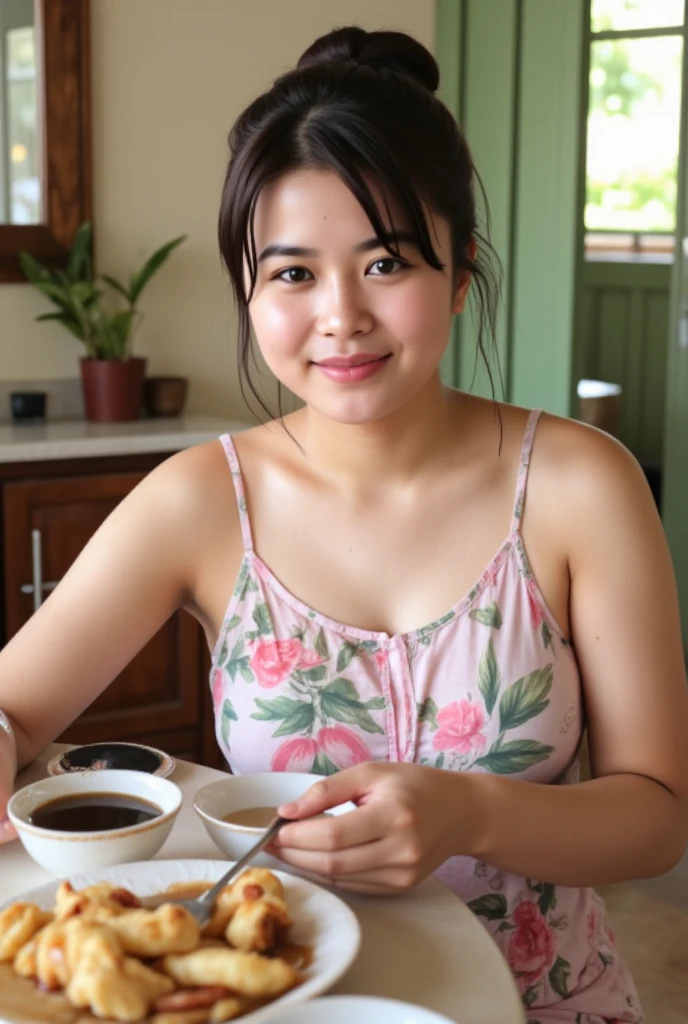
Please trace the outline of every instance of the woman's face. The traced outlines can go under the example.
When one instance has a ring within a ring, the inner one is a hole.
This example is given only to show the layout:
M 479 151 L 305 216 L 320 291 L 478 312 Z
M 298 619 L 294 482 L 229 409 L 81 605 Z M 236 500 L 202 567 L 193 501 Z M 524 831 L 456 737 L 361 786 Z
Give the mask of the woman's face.
M 258 264 L 255 290 L 249 308 L 255 334 L 265 361 L 277 378 L 312 408 L 332 420 L 348 423 L 363 423 L 378 420 L 402 407 L 431 381 L 436 382 L 439 364 L 448 340 L 453 313 L 463 310 L 470 277 L 465 274 L 458 288 L 453 287 L 449 224 L 437 217 L 429 224 L 434 247 L 445 269 L 439 272 L 427 264 L 412 240 L 399 240 L 400 259 L 391 256 L 379 243 L 361 205 L 333 172 L 305 169 L 290 173 L 263 188 L 256 207 L 255 234 Z M 395 226 L 400 235 L 407 226 L 395 216 Z

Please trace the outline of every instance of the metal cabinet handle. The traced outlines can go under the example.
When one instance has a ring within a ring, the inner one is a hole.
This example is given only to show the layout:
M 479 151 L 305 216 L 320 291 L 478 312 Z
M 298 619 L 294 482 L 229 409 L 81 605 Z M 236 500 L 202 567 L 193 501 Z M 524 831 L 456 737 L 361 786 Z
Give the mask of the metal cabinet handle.
M 42 605 L 43 593 L 53 590 L 57 585 L 58 581 L 54 581 L 43 583 L 42 576 L 42 538 L 41 531 L 37 529 L 32 529 L 32 575 L 33 583 L 21 585 L 20 589 L 22 594 L 33 594 L 34 612 Z

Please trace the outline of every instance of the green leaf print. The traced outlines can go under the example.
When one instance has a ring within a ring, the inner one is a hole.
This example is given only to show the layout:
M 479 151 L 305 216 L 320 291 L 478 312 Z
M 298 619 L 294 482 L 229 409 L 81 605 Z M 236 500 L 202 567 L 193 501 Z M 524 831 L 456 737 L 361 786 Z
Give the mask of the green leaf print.
M 496 774 L 510 774 L 522 772 L 547 758 L 552 752 L 554 748 L 534 740 L 522 739 L 502 743 L 498 740 L 487 754 L 477 759 L 475 763 Z
M 538 997 L 538 990 L 537 986 L 530 986 L 522 995 L 522 1000 L 527 1009 L 534 1004 Z
M 315 643 L 315 649 L 319 656 L 327 660 L 330 656 L 329 650 L 326 637 L 323 628 L 321 627 L 317 635 Z
M 357 654 L 357 647 L 346 640 L 339 649 L 336 668 L 337 672 L 340 672 L 345 670 Z
M 550 984 L 553 990 L 565 1000 L 568 996 L 568 989 L 567 985 L 571 970 L 569 962 L 558 956 L 548 975 Z
M 437 716 L 438 710 L 437 704 L 432 698 L 428 697 L 422 703 L 418 703 L 418 723 L 427 723 L 430 727 L 432 731 L 436 731 L 438 728 Z
M 474 609 L 469 612 L 469 618 L 491 628 L 500 629 L 502 624 L 502 619 L 501 614 L 496 602 L 492 602 L 488 607 L 484 608 Z
M 318 752 L 316 756 L 311 769 L 311 773 L 326 776 L 336 774 L 338 770 L 331 760 L 322 752 Z
M 228 632 L 236 628 L 242 621 L 241 616 L 235 614 L 231 619 L 228 625 L 227 630 Z
M 249 683 L 253 681 L 253 675 L 250 669 L 250 663 L 249 658 L 244 651 L 244 637 L 240 637 L 231 652 L 226 666 L 232 680 L 235 680 L 238 671 L 244 680 Z
M 221 733 L 224 744 L 228 747 L 229 745 L 230 727 L 231 721 L 238 721 L 237 715 L 230 700 L 225 698 L 222 705 L 221 716 Z
M 246 592 L 258 592 L 259 588 L 257 583 L 253 578 L 249 576 L 246 583 Z
M 498 668 L 494 652 L 494 645 L 491 637 L 486 651 L 480 661 L 478 673 L 479 679 L 478 686 L 484 700 L 488 716 L 491 716 L 496 702 L 500 687 L 500 681 Z
M 272 624 L 267 606 L 265 603 L 257 603 L 253 611 L 253 619 L 257 627 L 259 635 L 266 636 L 272 635 Z
M 281 696 L 270 700 L 261 698 L 256 698 L 255 703 L 260 710 L 251 714 L 251 718 L 262 721 L 277 720 L 282 720 L 292 715 L 295 708 L 304 702 Z
M 538 900 L 538 904 L 541 914 L 545 917 L 549 910 L 555 910 L 557 905 L 556 886 L 546 883 L 542 886 L 542 891 Z
M 469 902 L 468 907 L 475 915 L 484 917 L 488 920 L 500 920 L 506 917 L 507 909 L 507 901 L 505 896 L 496 893 L 481 896 Z
M 547 622 L 543 619 L 541 626 L 541 632 L 543 643 L 546 650 L 552 645 L 553 640 L 551 631 Z
M 444 764 L 445 756 L 443 752 L 442 752 L 437 756 L 434 767 L 439 769 L 443 768 Z
M 364 703 L 364 707 L 369 710 L 385 710 L 386 706 L 386 702 L 384 697 L 375 697 L 377 698 L 372 698 Z
M 299 680 L 314 682 L 321 682 L 327 675 L 328 670 L 326 664 L 305 669 L 296 670 L 294 674 Z
M 384 730 L 375 722 L 363 703 L 358 698 L 358 694 L 353 684 L 348 679 L 338 678 L 323 688 L 320 693 L 322 711 L 326 716 L 345 723 L 355 725 L 367 732 L 372 733 L 384 734 Z
M 295 702 L 296 706 L 291 714 L 285 718 L 280 727 L 272 734 L 273 738 L 300 733 L 309 733 L 313 725 L 315 713 L 312 703 L 308 702 Z
M 506 689 L 502 695 L 499 706 L 500 718 L 500 730 L 504 731 L 518 727 L 544 711 L 550 702 L 547 698 L 552 685 L 553 672 L 551 664 L 542 669 L 532 672 L 518 680 Z

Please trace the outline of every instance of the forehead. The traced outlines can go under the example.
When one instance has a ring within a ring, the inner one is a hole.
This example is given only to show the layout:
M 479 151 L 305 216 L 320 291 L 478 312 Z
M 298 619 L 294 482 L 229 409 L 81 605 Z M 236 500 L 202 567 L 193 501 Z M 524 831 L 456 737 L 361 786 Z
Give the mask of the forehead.
M 364 210 L 342 179 L 332 171 L 308 168 L 292 171 L 269 183 L 262 189 L 256 205 L 255 230 L 257 240 L 264 242 L 288 234 L 290 238 L 314 232 L 325 237 L 331 229 L 334 222 L 337 226 L 337 239 L 353 237 L 357 240 L 373 235 L 370 222 Z M 368 185 L 386 229 L 410 229 L 409 221 L 397 204 L 384 195 L 378 183 L 368 180 Z

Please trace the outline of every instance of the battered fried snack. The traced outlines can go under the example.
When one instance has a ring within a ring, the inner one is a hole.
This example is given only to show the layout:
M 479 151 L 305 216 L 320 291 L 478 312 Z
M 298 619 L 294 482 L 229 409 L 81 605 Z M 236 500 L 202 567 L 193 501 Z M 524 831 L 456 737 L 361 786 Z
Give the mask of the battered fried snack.
M 198 923 L 190 912 L 180 905 L 167 903 L 154 910 L 143 909 L 127 911 L 108 920 L 108 926 L 117 936 L 125 952 L 139 957 L 150 958 L 176 953 L 188 952 L 198 947 L 200 939 L 200 929 Z
M 124 1022 L 133 1022 L 143 1020 L 156 1000 L 174 989 L 174 982 L 169 978 L 149 968 L 136 959 L 114 951 L 101 943 L 95 937 L 83 944 L 74 973 L 66 988 L 67 999 L 75 1006 L 89 1009 L 99 1017 L 112 1018 Z
M 0 961 L 12 961 L 22 946 L 27 942 L 48 922 L 52 920 L 52 914 L 43 911 L 34 904 L 26 902 L 18 902 L 0 912 Z
M 57 889 L 55 915 L 59 921 L 76 915 L 98 921 L 105 921 L 112 917 L 118 916 L 128 909 L 140 908 L 141 904 L 137 897 L 124 888 L 105 883 L 100 883 L 76 892 L 68 881 L 63 881 Z
M 232 1020 L 240 1016 L 247 1011 L 247 1006 L 239 997 L 231 997 L 220 1000 L 212 1007 L 209 1018 L 210 1024 L 221 1024 L 221 1022 Z
M 44 989 L 54 990 L 66 987 L 72 977 L 85 948 L 94 945 L 104 957 L 109 953 L 119 955 L 123 952 L 116 937 L 106 926 L 76 918 L 71 918 L 64 921 L 54 921 L 43 929 L 36 939 L 35 958 L 35 977 Z
M 238 907 L 245 900 L 257 900 L 265 895 L 284 900 L 284 889 L 279 879 L 269 869 L 259 868 L 248 868 L 236 882 L 220 891 L 215 902 L 212 916 L 203 928 L 202 933 L 204 937 L 219 938 L 225 934 L 227 927 Z
M 247 952 L 264 952 L 274 947 L 285 935 L 292 923 L 285 902 L 278 897 L 266 895 L 260 899 L 246 900 L 239 904 L 226 929 L 225 936 L 228 943 L 238 949 Z
M 167 956 L 162 961 L 163 970 L 180 986 L 189 987 L 208 985 L 223 985 L 241 995 L 253 998 L 267 998 L 279 996 L 296 985 L 301 979 L 300 974 L 287 962 L 278 958 L 270 959 L 257 953 L 247 953 L 239 950 L 214 948 L 204 948 L 187 954 Z

